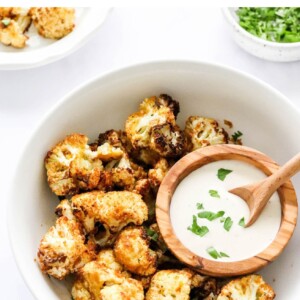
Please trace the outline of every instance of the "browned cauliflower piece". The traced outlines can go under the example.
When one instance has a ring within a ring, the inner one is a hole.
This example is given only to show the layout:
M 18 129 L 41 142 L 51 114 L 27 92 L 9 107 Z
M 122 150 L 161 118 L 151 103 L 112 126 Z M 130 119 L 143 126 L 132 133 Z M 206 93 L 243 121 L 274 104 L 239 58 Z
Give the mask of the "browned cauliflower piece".
M 205 276 L 195 273 L 192 279 L 192 290 L 190 296 L 191 299 L 215 300 L 218 288 L 217 287 L 217 283 L 216 279 L 208 276 Z
M 28 15 L 28 9 L 17 7 L 0 7 L 0 40 L 3 44 L 8 46 L 10 45 L 16 48 L 24 48 L 26 44 L 28 37 L 24 33 L 29 27 L 31 23 L 31 19 Z
M 129 300 L 140 299 L 144 299 L 144 293 L 142 285 L 139 281 L 125 276 L 117 269 L 110 268 L 97 260 L 87 263 L 78 273 L 78 277 L 75 282 L 72 289 L 72 296 L 74 300 L 111 299 L 124 299 Z
M 50 187 L 55 194 L 61 196 L 76 194 L 80 189 L 85 190 L 91 190 L 97 187 L 102 177 L 101 174 L 103 167 L 102 160 L 121 158 L 123 154 L 123 151 L 108 144 L 100 145 L 94 152 L 87 143 L 89 139 L 84 135 L 75 133 L 68 136 L 52 148 L 47 154 L 45 161 L 45 165 L 47 172 L 48 182 Z
M 179 300 L 190 300 L 190 294 L 192 282 L 193 272 L 187 269 L 179 270 L 173 270 L 163 270 L 156 273 L 152 278 L 151 282 L 150 287 L 146 295 L 146 300 L 176 299 Z
M 117 191 L 105 193 L 98 191 L 94 191 L 73 196 L 71 200 L 72 204 L 73 213 L 84 226 L 87 233 L 94 231 L 96 221 L 99 222 L 110 232 L 115 233 L 120 231 L 124 227 L 130 223 L 140 225 L 147 220 L 147 213 L 148 213 L 146 204 L 142 200 L 141 196 L 135 193 L 126 191 Z
M 220 294 L 218 295 L 217 300 L 271 300 L 275 298 L 275 294 L 273 290 L 269 285 L 264 282 L 263 278 L 259 275 L 251 275 L 240 278 L 231 281 L 223 287 Z
M 145 149 L 164 157 L 172 157 L 181 155 L 184 147 L 184 140 L 183 135 L 176 123 L 175 118 L 176 120 L 175 114 L 179 109 L 179 104 L 177 109 L 174 105 L 168 105 L 169 101 L 159 101 L 157 97 L 151 97 L 145 99 L 140 105 L 140 109 L 138 112 L 134 113 L 127 118 L 125 125 L 125 132 L 132 145 L 133 149 L 140 150 Z M 149 159 L 146 155 L 147 159 L 143 162 L 148 163 Z M 143 155 L 140 155 L 139 159 L 143 159 Z
M 199 148 L 211 145 L 228 143 L 228 133 L 223 129 L 225 128 L 220 127 L 217 121 L 213 119 L 196 116 L 191 116 L 186 120 L 185 130 L 185 134 L 187 138 L 187 145 L 188 151 L 193 151 Z
M 162 158 L 155 164 L 155 165 L 153 169 L 149 169 L 148 173 L 148 177 L 150 181 L 152 188 L 157 191 L 163 179 L 170 168 L 171 167 L 169 163 L 166 159 Z
M 38 252 L 38 259 L 42 271 L 58 279 L 62 280 L 70 273 L 76 272 L 85 264 L 93 259 L 93 253 L 89 252 L 84 243 L 85 239 L 81 226 L 75 219 L 69 219 L 65 216 L 62 217 L 58 218 L 54 226 L 50 228 L 41 241 Z
M 151 250 L 149 246 L 149 239 L 144 228 L 142 227 L 128 227 L 121 232 L 118 237 L 115 243 L 114 251 L 117 261 L 121 263 L 125 268 L 131 272 L 139 275 L 146 276 L 153 274 L 156 270 L 157 260 L 157 256 L 155 251 Z
M 46 38 L 54 39 L 58 39 L 62 38 L 72 32 L 75 26 L 75 11 L 73 8 L 61 7 L 32 7 L 29 13 L 32 18 L 34 26 L 36 27 L 40 35 Z

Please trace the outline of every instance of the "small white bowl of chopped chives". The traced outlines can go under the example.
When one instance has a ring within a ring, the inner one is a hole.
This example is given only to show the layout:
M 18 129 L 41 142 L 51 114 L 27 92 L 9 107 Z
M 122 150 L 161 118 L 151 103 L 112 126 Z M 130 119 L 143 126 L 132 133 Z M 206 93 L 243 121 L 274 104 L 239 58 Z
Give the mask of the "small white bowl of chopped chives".
M 239 46 L 251 54 L 264 59 L 272 61 L 283 62 L 295 61 L 300 60 L 300 7 L 241 7 L 239 8 L 224 8 L 223 12 L 229 24 L 234 39 Z

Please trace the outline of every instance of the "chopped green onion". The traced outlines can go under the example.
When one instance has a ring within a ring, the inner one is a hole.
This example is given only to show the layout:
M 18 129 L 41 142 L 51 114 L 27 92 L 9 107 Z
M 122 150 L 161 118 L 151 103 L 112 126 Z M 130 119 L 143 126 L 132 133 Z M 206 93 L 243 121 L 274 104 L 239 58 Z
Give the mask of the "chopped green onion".
M 223 252 L 220 252 L 220 256 L 223 257 L 231 257 L 229 255 Z
M 203 203 L 197 203 L 196 206 L 197 204 L 197 209 L 202 210 L 200 209 L 204 209 Z
M 9 19 L 5 19 L 1 20 L 2 24 L 6 26 L 8 26 L 10 24 L 11 20 Z
M 236 132 L 235 131 L 233 135 L 232 136 L 233 141 L 234 139 L 234 142 L 237 142 L 239 138 L 243 135 L 243 133 L 239 131 Z
M 223 216 L 226 213 L 223 211 L 219 211 L 216 213 L 209 211 L 204 211 L 199 213 L 198 212 L 198 217 L 200 218 L 204 218 L 210 221 L 212 221 Z
M 221 258 L 220 254 L 218 252 L 214 247 L 210 247 L 206 249 L 207 253 L 213 258 L 216 259 Z
M 213 190 L 209 190 L 209 193 L 211 197 L 220 198 L 220 196 L 218 192 L 219 191 Z
M 197 223 L 197 218 L 194 214 L 193 216 L 193 220 L 192 225 L 187 228 L 189 230 L 195 234 L 198 235 L 202 237 L 208 233 L 209 231 L 208 227 L 206 226 L 199 226 Z
M 245 227 L 245 221 L 244 217 L 241 219 L 240 220 L 238 224 L 242 227 Z
M 158 241 L 158 233 L 155 231 L 149 228 L 145 227 L 147 235 L 153 240 L 156 242 Z
M 233 171 L 231 170 L 220 168 L 218 171 L 217 176 L 221 181 L 225 181 L 224 180 L 228 174 L 229 174 Z
M 210 247 L 206 249 L 207 253 L 213 258 L 216 259 L 224 257 L 228 257 L 226 258 L 230 257 L 229 255 L 223 252 L 218 252 L 214 247 Z
M 280 42 L 287 43 L 300 42 L 300 7 L 241 7 L 235 12 L 239 18 L 239 23 L 241 27 L 242 27 L 250 33 L 260 38 L 274 42 Z
M 224 225 L 223 226 L 226 231 L 230 231 L 231 227 L 232 227 L 233 223 L 232 219 L 229 217 L 227 217 L 224 222 Z

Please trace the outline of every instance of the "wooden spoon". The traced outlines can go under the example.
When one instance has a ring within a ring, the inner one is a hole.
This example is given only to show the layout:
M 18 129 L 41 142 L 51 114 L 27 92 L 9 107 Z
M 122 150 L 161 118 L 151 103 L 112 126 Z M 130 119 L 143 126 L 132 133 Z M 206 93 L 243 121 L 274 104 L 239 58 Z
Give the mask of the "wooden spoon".
M 293 176 L 300 171 L 300 153 L 295 156 L 279 169 L 274 173 L 270 176 L 258 182 L 229 190 L 229 192 L 236 195 L 244 200 L 247 204 L 249 208 L 250 212 L 250 216 L 248 221 L 245 227 L 251 226 L 257 219 L 268 202 L 273 193 L 284 183 L 286 182 Z

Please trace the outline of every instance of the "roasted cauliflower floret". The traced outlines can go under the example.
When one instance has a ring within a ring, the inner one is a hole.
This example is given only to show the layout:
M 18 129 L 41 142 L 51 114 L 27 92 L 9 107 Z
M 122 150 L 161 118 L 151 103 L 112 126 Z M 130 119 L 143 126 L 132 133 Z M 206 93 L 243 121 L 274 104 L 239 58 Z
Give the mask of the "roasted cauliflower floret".
M 104 144 L 100 146 L 93 152 L 91 148 L 87 143 L 89 139 L 84 135 L 75 133 L 66 137 L 64 140 L 60 142 L 49 151 L 45 159 L 45 165 L 47 172 L 48 182 L 50 187 L 55 194 L 62 196 L 76 194 L 80 189 L 85 190 L 91 190 L 96 188 L 100 181 L 103 168 L 102 162 L 111 159 L 121 158 L 123 154 L 123 151 L 108 144 Z
M 275 298 L 275 294 L 272 288 L 264 282 L 263 278 L 259 275 L 251 275 L 240 278 L 231 281 L 222 288 L 221 292 L 218 296 L 217 300 L 271 300 Z
M 118 270 L 109 268 L 97 260 L 86 264 L 78 273 L 78 277 L 76 280 L 72 289 L 72 296 L 74 300 L 110 299 L 126 299 L 130 300 L 139 299 L 144 299 L 144 293 L 142 285 L 139 281 L 126 277 Z
M 119 232 L 124 227 L 130 223 L 140 225 L 147 220 L 147 213 L 148 213 L 146 204 L 142 200 L 141 196 L 135 193 L 126 191 L 119 191 L 104 193 L 99 191 L 90 192 L 81 194 L 71 197 L 73 213 L 84 226 L 87 232 L 90 232 L 94 230 L 96 222 L 100 222 L 105 228 L 111 232 Z
M 32 7 L 29 13 L 32 18 L 34 26 L 36 27 L 40 35 L 46 38 L 55 39 L 59 39 L 67 35 L 72 32 L 75 26 L 75 11 L 73 8 L 59 7 Z
M 148 177 L 153 188 L 153 189 L 157 191 L 163 179 L 170 168 L 170 165 L 166 159 L 162 158 L 155 164 L 154 168 L 149 170 L 148 173 Z
M 8 46 L 10 45 L 16 48 L 24 48 L 26 44 L 28 37 L 23 33 L 27 30 L 31 23 L 31 19 L 28 15 L 28 9 L 17 7 L 2 7 L 0 10 L 0 41 L 4 44 Z
M 126 277 L 130 275 L 125 271 L 124 272 L 124 268 L 116 259 L 113 249 L 102 249 L 98 254 L 96 260 L 106 267 L 115 270 L 117 270 L 124 273 L 121 273 L 126 276 Z
M 181 300 L 189 300 L 189 297 L 191 289 L 193 272 L 188 270 L 184 269 L 182 270 L 163 270 L 156 273 L 152 278 L 151 282 L 150 287 L 146 295 L 146 300 L 174 299 Z
M 185 134 L 187 138 L 188 147 L 188 151 L 193 151 L 199 148 L 211 145 L 228 143 L 228 133 L 223 129 L 225 128 L 220 127 L 217 121 L 213 119 L 196 116 L 191 116 L 186 120 L 185 130 Z
M 55 225 L 50 228 L 41 241 L 38 252 L 38 259 L 42 271 L 58 279 L 62 280 L 70 273 L 76 272 L 86 263 L 94 258 L 92 253 L 90 253 L 84 243 L 85 239 L 81 226 L 76 220 L 70 220 L 65 215 L 56 220 Z
M 157 260 L 157 256 L 155 252 L 149 248 L 149 239 L 145 230 L 143 227 L 128 227 L 121 232 L 118 237 L 115 243 L 114 251 L 117 261 L 121 263 L 125 268 L 131 272 L 139 275 L 146 276 L 153 274 L 156 270 Z
M 180 126 L 169 124 L 171 123 L 167 123 L 158 125 L 152 127 L 150 138 L 150 148 L 161 156 L 164 157 L 176 157 L 180 156 L 183 152 L 185 148 L 185 140 L 183 135 L 179 127 Z
M 140 105 L 140 110 L 134 114 L 130 115 L 126 121 L 125 128 L 126 134 L 132 145 L 133 149 L 141 149 L 145 148 L 151 150 L 159 155 L 166 157 L 171 157 L 181 155 L 183 148 L 183 136 L 177 125 L 176 125 L 174 112 L 179 111 L 179 104 L 177 109 L 173 105 L 165 106 L 171 101 L 158 101 L 158 97 L 152 97 L 150 98 L 146 98 Z

